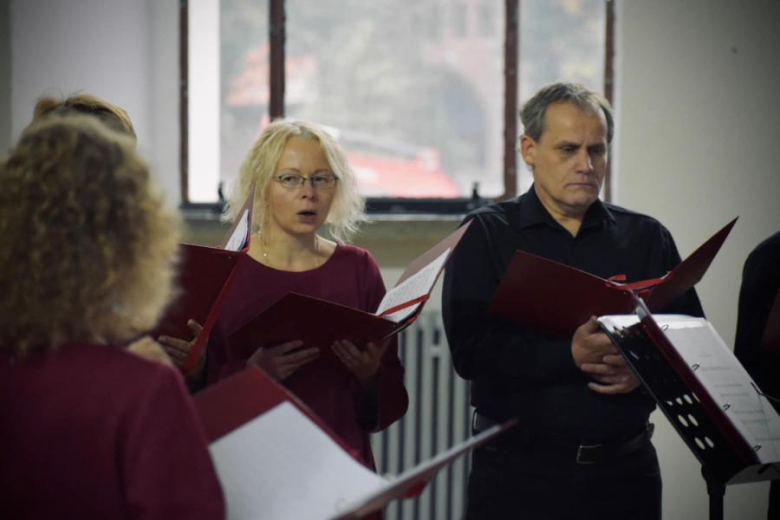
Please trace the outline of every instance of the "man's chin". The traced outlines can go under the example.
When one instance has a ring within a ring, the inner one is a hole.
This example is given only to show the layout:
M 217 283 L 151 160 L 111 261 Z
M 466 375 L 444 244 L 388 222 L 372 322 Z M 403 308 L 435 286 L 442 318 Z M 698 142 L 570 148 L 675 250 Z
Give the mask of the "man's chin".
M 584 214 L 588 209 L 598 198 L 598 193 L 594 194 L 583 194 L 577 197 L 573 197 L 566 201 L 570 208 L 575 212 L 580 214 Z

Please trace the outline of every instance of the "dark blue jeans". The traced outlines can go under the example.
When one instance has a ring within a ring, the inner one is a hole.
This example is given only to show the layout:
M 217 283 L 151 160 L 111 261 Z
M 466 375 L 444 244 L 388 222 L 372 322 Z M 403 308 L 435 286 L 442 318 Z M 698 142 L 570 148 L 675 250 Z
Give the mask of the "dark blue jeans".
M 561 450 L 551 446 L 514 446 L 499 442 L 487 445 L 474 452 L 469 480 L 467 520 L 492 520 L 507 519 L 530 520 L 587 519 L 610 520 L 660 520 L 662 487 L 657 455 L 649 439 L 642 448 L 635 452 L 616 459 L 595 464 L 578 464 L 571 450 Z

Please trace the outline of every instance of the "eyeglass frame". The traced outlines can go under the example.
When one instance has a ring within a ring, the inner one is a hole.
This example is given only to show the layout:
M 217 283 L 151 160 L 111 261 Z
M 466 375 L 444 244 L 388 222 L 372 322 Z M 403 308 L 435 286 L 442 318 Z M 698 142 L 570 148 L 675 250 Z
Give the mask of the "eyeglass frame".
M 307 177 L 299 174 L 288 173 L 276 175 L 273 178 L 285 188 L 290 190 L 299 189 L 305 186 L 307 180 L 312 188 L 312 189 L 319 190 L 319 189 L 328 190 L 335 188 L 338 181 L 338 177 L 332 174 L 317 174 Z M 315 185 L 314 180 L 316 179 L 328 179 L 328 185 L 320 186 Z M 293 186 L 285 184 L 284 177 L 296 179 L 296 185 Z

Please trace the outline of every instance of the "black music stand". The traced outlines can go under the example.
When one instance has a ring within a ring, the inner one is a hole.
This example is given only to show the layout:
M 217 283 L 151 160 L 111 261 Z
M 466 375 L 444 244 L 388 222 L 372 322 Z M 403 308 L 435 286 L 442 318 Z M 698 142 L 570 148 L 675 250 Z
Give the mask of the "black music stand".
M 735 417 L 739 416 L 737 406 L 723 401 L 722 397 L 697 375 L 698 364 L 689 365 L 647 308 L 641 298 L 635 297 L 635 312 L 640 322 L 629 326 L 611 329 L 606 321 L 601 321 L 602 327 L 630 365 L 648 392 L 702 465 L 702 474 L 706 481 L 709 496 L 710 520 L 722 520 L 725 485 L 780 479 L 780 457 L 772 456 L 775 460 L 767 460 L 768 447 L 761 453 L 761 443 L 751 444 L 735 424 Z M 766 415 L 777 414 L 736 358 L 729 352 L 725 358 L 728 363 L 733 363 L 734 372 L 746 379 L 760 400 L 765 401 Z M 713 328 L 710 332 L 713 343 L 719 339 Z M 721 351 L 722 346 L 712 345 Z

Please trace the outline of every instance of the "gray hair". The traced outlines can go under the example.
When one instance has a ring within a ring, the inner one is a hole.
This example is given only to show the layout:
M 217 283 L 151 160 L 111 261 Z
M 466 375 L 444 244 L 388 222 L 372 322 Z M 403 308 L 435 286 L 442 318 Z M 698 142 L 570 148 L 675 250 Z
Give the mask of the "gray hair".
M 539 141 L 545 128 L 545 119 L 547 110 L 550 105 L 561 102 L 571 102 L 583 110 L 594 111 L 601 110 L 606 118 L 607 126 L 607 142 L 611 144 L 614 133 L 614 122 L 612 108 L 610 104 L 604 97 L 580 84 L 560 82 L 542 87 L 537 93 L 524 104 L 520 111 L 520 119 L 524 126 L 525 134 L 535 141 Z

